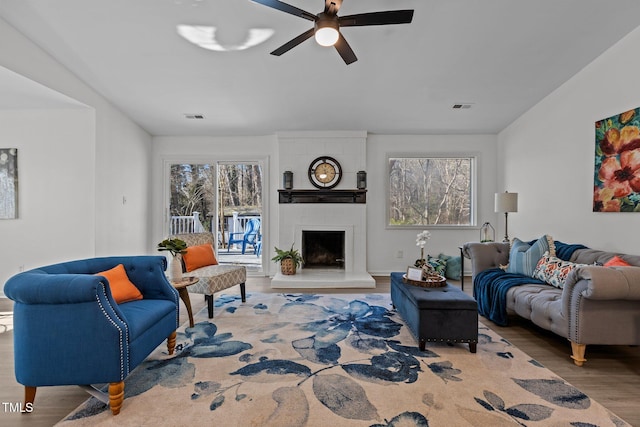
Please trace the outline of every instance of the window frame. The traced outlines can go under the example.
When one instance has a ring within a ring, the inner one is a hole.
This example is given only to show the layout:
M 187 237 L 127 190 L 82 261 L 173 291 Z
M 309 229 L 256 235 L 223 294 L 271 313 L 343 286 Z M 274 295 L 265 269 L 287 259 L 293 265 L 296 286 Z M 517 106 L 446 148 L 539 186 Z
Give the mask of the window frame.
M 477 228 L 478 206 L 477 194 L 478 184 L 478 175 L 480 152 L 463 152 L 403 153 L 387 153 L 385 159 L 386 159 L 385 196 L 385 228 L 389 230 L 417 230 L 432 229 L 444 230 L 448 229 L 453 230 L 465 230 Z M 469 224 L 462 225 L 448 224 L 398 225 L 390 223 L 391 217 L 390 212 L 391 190 L 390 186 L 391 170 L 390 159 L 430 159 L 455 158 L 470 159 L 471 163 L 470 182 L 470 219 Z

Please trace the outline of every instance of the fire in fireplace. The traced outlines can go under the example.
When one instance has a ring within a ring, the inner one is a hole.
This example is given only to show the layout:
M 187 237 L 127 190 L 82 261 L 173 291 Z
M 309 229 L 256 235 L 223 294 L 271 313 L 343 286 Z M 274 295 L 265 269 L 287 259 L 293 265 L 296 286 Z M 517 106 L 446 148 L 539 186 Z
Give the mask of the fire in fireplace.
M 304 259 L 304 268 L 329 269 L 345 269 L 345 231 L 320 231 L 302 230 L 302 255 Z

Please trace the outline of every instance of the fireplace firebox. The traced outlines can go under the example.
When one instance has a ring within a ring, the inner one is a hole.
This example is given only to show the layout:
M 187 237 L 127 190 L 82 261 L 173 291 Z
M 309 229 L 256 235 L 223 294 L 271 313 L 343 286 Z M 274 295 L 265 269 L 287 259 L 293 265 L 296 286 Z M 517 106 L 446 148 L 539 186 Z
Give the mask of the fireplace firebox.
M 345 269 L 345 231 L 340 231 L 302 230 L 302 246 L 301 246 L 305 269 Z

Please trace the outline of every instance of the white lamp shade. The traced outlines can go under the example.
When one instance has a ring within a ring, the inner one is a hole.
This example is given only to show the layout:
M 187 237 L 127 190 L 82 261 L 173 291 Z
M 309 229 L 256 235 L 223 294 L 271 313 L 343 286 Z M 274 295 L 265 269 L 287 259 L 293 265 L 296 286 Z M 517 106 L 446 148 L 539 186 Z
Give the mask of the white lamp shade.
M 498 213 L 513 212 L 518 212 L 518 193 L 513 193 L 505 192 L 503 193 L 495 193 L 495 207 L 494 211 Z

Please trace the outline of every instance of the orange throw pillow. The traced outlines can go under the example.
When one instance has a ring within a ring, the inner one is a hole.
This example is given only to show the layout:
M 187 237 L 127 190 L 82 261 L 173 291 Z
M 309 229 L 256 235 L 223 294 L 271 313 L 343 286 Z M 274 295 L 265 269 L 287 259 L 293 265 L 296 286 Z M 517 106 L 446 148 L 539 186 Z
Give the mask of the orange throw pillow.
M 616 255 L 604 264 L 604 266 L 608 267 L 613 266 L 629 266 L 631 265 L 617 255 Z
M 218 263 L 214 254 L 212 245 L 208 244 L 201 245 L 188 247 L 186 252 L 182 256 L 185 266 L 186 271 L 189 272 L 199 268 L 211 265 L 217 265 Z
M 108 280 L 110 289 L 114 300 L 119 304 L 130 301 L 143 299 L 143 296 L 138 289 L 129 279 L 124 268 L 123 264 L 120 264 L 109 270 L 97 273 L 95 275 L 103 276 Z

